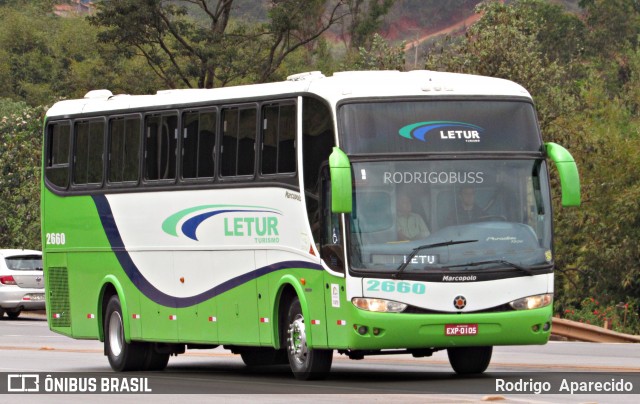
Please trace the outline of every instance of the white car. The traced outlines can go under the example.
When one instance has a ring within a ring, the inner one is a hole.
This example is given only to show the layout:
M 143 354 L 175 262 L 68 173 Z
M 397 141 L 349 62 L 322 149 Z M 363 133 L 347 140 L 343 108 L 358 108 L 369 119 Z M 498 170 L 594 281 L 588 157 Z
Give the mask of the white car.
M 23 310 L 45 310 L 44 279 L 42 260 L 42 252 L 33 250 L 0 249 L 0 318 L 6 312 L 9 318 L 17 318 Z

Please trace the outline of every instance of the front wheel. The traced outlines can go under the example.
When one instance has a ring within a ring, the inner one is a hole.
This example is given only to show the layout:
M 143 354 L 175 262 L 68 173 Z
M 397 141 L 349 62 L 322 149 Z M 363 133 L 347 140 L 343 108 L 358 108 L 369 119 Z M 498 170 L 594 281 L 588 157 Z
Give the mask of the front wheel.
M 291 301 L 287 316 L 287 329 L 286 333 L 287 337 L 287 353 L 290 366 L 295 377 L 300 380 L 307 380 L 323 378 L 330 371 L 333 355 L 333 350 L 311 349 L 307 346 L 307 337 L 304 318 L 302 312 L 299 299 L 297 296 Z
M 479 374 L 484 372 L 487 368 L 490 362 L 492 354 L 492 346 L 485 346 L 483 347 L 467 347 L 449 348 L 447 349 L 449 361 L 454 371 L 458 374 Z
M 147 358 L 148 346 L 141 342 L 133 342 L 127 343 L 125 339 L 121 304 L 117 295 L 113 295 L 110 299 L 107 305 L 104 320 L 104 349 L 112 369 L 115 371 L 134 371 L 143 369 Z

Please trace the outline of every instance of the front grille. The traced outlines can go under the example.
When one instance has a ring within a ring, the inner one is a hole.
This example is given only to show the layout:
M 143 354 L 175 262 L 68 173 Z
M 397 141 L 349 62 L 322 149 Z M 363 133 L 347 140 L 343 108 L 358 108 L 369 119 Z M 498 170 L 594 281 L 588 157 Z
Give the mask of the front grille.
M 508 304 L 504 304 L 502 305 L 478 311 L 460 311 L 448 312 L 425 309 L 409 305 L 402 313 L 409 314 L 457 314 L 455 313 L 464 314 L 472 314 L 489 313 L 506 312 L 515 310 Z

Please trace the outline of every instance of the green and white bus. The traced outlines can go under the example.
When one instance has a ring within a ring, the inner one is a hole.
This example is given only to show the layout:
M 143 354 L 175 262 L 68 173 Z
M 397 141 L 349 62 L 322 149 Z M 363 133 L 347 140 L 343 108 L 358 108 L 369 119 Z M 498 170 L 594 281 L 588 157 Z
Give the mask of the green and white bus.
M 54 331 L 74 338 L 100 340 L 113 370 L 164 370 L 171 355 L 221 346 L 239 355 L 248 366 L 288 363 L 297 379 L 320 377 L 330 370 L 334 351 L 356 360 L 372 354 L 407 353 L 420 358 L 445 349 L 456 373 L 481 373 L 488 367 L 494 345 L 545 344 L 550 336 L 554 287 L 551 202 L 548 159 L 554 162 L 560 176 L 563 206 L 580 204 L 579 176 L 572 156 L 558 144 L 543 143 L 530 94 L 511 81 L 477 76 L 425 71 L 338 72 L 329 78 L 316 71 L 292 76 L 284 82 L 223 88 L 160 91 L 154 95 L 114 95 L 108 90 L 90 91 L 84 99 L 60 101 L 49 110 L 45 120 L 42 191 L 42 229 L 49 326 Z

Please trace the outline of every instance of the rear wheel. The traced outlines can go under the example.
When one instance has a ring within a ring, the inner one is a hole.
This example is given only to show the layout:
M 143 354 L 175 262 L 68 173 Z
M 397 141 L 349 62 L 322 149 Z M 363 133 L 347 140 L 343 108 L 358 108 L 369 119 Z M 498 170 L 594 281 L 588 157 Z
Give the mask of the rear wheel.
M 307 337 L 304 318 L 302 312 L 299 299 L 297 296 L 291 301 L 287 316 L 287 344 L 286 344 L 289 363 L 295 377 L 301 380 L 307 380 L 323 378 L 330 371 L 333 355 L 333 350 L 309 349 L 307 345 Z
M 13 310 L 10 310 L 6 311 L 7 315 L 10 319 L 15 319 L 19 317 L 22 311 L 23 310 L 17 309 Z
M 165 369 L 168 363 L 170 357 L 170 353 L 162 353 L 157 351 L 155 344 L 151 343 L 144 343 L 147 347 L 145 362 L 142 370 L 156 371 L 160 371 Z
M 127 343 L 125 339 L 121 304 L 117 295 L 113 295 L 110 299 L 107 305 L 104 321 L 104 332 L 105 336 L 104 343 L 105 353 L 113 370 L 118 371 L 132 371 L 144 369 L 150 346 L 141 342 L 133 342 Z
M 2 318 L 5 312 L 4 309 L 0 308 L 0 318 Z
M 484 347 L 468 347 L 448 348 L 447 350 L 450 363 L 454 371 L 458 374 L 476 374 L 483 373 L 487 368 L 490 362 L 492 354 L 492 346 L 486 346 Z

